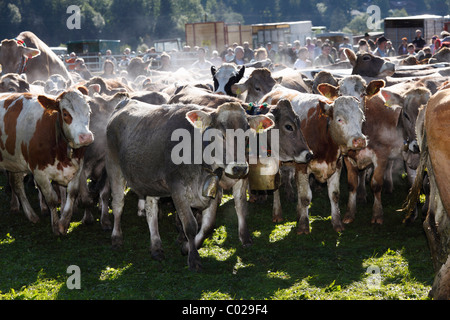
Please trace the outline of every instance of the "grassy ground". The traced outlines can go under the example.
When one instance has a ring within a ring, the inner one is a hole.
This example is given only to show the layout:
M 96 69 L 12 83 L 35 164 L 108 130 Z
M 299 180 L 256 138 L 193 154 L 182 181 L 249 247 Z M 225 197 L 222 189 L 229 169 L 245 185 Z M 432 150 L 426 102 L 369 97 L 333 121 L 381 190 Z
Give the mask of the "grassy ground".
M 166 206 L 160 221 L 160 230 L 166 258 L 162 263 L 152 260 L 149 253 L 149 233 L 145 218 L 137 216 L 137 198 L 132 192 L 128 192 L 123 220 L 124 246 L 119 250 L 111 249 L 110 232 L 103 232 L 98 221 L 92 226 L 81 225 L 82 214 L 74 214 L 69 235 L 58 238 L 52 234 L 48 215 L 41 218 L 41 222 L 34 226 L 22 215 L 8 214 L 9 198 L 4 191 L 0 191 L 0 299 L 284 299 L 426 299 L 433 280 L 433 270 L 426 238 L 419 220 L 409 227 L 402 224 L 402 214 L 397 212 L 407 192 L 406 180 L 399 178 L 393 195 L 383 194 L 385 221 L 382 226 L 370 225 L 372 196 L 369 190 L 368 205 L 359 205 L 356 221 L 339 234 L 334 231 L 329 217 L 330 207 L 325 188 L 313 191 L 313 200 L 310 210 L 311 234 L 299 236 L 295 232 L 295 205 L 282 197 L 285 222 L 278 224 L 271 223 L 271 198 L 264 204 L 251 204 L 248 222 L 254 240 L 253 246 L 244 249 L 240 244 L 237 232 L 237 221 L 232 197 L 227 197 L 219 210 L 216 228 L 201 250 L 203 270 L 200 274 L 187 270 L 187 258 L 181 255 L 176 240 L 175 216 L 170 206 Z M 66 271 L 71 264 L 79 267 L 81 278 L 81 289 L 69 289 L 65 283 L 72 274 Z M 345 213 L 346 185 L 342 185 L 341 210 Z M 32 203 L 38 211 L 35 192 L 30 190 Z M 367 273 L 374 270 L 375 274 Z

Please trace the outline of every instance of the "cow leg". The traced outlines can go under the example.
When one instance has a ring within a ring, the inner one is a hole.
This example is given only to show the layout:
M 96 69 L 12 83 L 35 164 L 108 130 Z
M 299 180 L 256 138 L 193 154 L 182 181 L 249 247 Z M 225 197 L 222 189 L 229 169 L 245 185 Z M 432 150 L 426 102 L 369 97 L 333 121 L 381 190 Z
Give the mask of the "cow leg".
M 93 224 L 94 220 L 94 218 L 92 212 L 92 208 L 94 207 L 93 200 L 89 191 L 87 183 L 87 179 L 85 170 L 81 170 L 79 181 L 79 198 L 81 201 L 82 206 L 84 209 L 84 214 L 82 219 L 82 223 L 85 224 Z
M 112 225 L 109 216 L 109 207 L 110 187 L 109 181 L 107 178 L 100 192 L 99 201 L 100 201 L 101 213 L 100 223 L 103 230 L 112 230 Z
M 112 234 L 111 236 L 113 248 L 119 248 L 123 243 L 123 239 L 121 227 L 121 217 L 123 210 L 125 194 L 124 193 L 126 182 L 121 171 L 120 166 L 114 158 L 116 158 L 107 152 L 106 163 L 106 169 L 109 180 L 111 191 L 111 205 L 114 217 L 114 222 Z
M 164 253 L 162 248 L 162 244 L 159 232 L 158 223 L 158 218 L 159 208 L 158 204 L 159 198 L 157 197 L 146 197 L 145 202 L 145 209 L 146 217 L 149 228 L 150 233 L 151 255 L 154 260 L 160 261 L 164 259 Z
M 69 227 L 73 211 L 75 201 L 77 197 L 79 192 L 80 177 L 82 169 L 80 169 L 73 178 L 68 184 L 66 194 L 67 192 L 67 196 L 63 196 L 62 192 L 62 205 L 64 205 L 59 223 L 60 233 L 62 234 L 66 234 Z
M 392 194 L 394 188 L 393 185 L 393 169 L 395 161 L 396 160 L 389 160 L 385 171 L 384 180 L 384 184 L 385 192 L 388 194 Z
M 15 173 L 9 172 L 9 181 L 12 188 L 13 194 L 15 194 L 18 198 L 25 214 L 31 222 L 36 223 L 39 221 L 39 218 L 34 211 L 29 202 L 26 196 L 24 187 L 24 183 L 23 181 L 24 177 L 23 173 Z
M 374 196 L 373 213 L 371 223 L 383 224 L 383 210 L 381 198 L 381 194 L 382 190 L 384 174 L 388 163 L 388 159 L 377 159 L 377 162 L 374 168 L 374 172 L 371 181 L 371 188 Z
M 309 182 L 309 174 L 305 168 L 300 170 L 296 169 L 296 174 L 295 176 L 298 196 L 297 209 L 297 214 L 298 218 L 297 223 L 297 234 L 310 234 L 309 223 L 308 208 L 311 202 L 312 194 Z
M 356 194 L 357 201 L 360 203 L 367 203 L 367 202 L 366 181 L 368 176 L 370 176 L 372 168 L 367 168 L 358 172 L 358 182 Z
M 344 230 L 344 227 L 341 220 L 339 204 L 340 190 L 339 191 L 340 183 L 340 178 L 342 167 L 342 162 L 340 161 L 337 165 L 336 170 L 327 181 L 328 192 L 329 200 L 330 198 L 332 223 L 333 227 L 336 232 L 340 232 Z
M 346 224 L 353 222 L 355 218 L 356 212 L 356 206 L 357 194 L 358 182 L 360 177 L 358 168 L 352 164 L 348 157 L 344 157 L 345 164 L 347 169 L 348 190 L 349 194 L 348 197 L 347 210 L 345 215 L 343 221 Z M 364 178 L 361 179 L 364 181 Z
M 235 206 L 236 211 L 238 218 L 238 223 L 239 237 L 242 244 L 245 247 L 252 245 L 253 242 L 247 225 L 248 205 L 246 195 L 246 191 L 248 184 L 248 179 L 239 179 L 233 187 L 233 195 Z
M 57 211 L 57 207 L 59 198 L 54 188 L 47 175 L 38 171 L 34 171 L 34 177 L 35 181 L 43 195 L 48 207 L 49 207 L 51 219 L 52 230 L 55 235 L 61 235 L 60 223 L 59 218 Z
M 289 164 L 284 164 L 280 167 L 281 183 L 282 184 L 285 191 L 285 194 L 288 200 L 288 201 L 293 202 L 295 201 L 295 195 L 294 188 L 292 184 L 293 179 L 294 181 L 295 175 L 295 169 Z
M 198 229 L 198 225 L 191 208 L 187 202 L 184 196 L 185 192 L 182 187 L 176 188 L 171 188 L 172 192 L 172 198 L 179 218 L 181 222 L 185 237 L 187 238 L 188 246 L 188 265 L 190 270 L 195 271 L 201 271 L 201 266 L 200 257 L 197 249 L 195 243 L 195 239 Z M 184 191 L 176 192 L 179 190 L 183 190 Z
M 20 211 L 20 203 L 19 199 L 17 195 L 12 187 L 13 182 L 12 181 L 11 173 L 7 171 L 4 171 L 8 179 L 8 186 L 7 190 L 10 190 L 11 194 L 10 209 L 10 213 L 16 214 L 17 213 Z M 23 186 L 23 182 L 22 181 L 22 184 Z M 23 181 L 23 177 L 22 180 Z
M 146 215 L 145 208 L 146 204 L 146 200 L 140 198 L 138 201 L 138 210 L 137 214 L 138 216 L 142 216 Z
M 216 220 L 216 214 L 222 198 L 223 190 L 222 188 L 218 188 L 216 196 L 208 208 L 202 211 L 201 217 L 201 225 L 200 229 L 195 238 L 195 243 L 197 248 L 200 248 L 208 235 L 212 230 L 215 224 Z
M 278 189 L 273 192 L 273 207 L 272 222 L 276 223 L 281 222 L 283 221 L 282 212 L 282 208 L 281 204 L 280 193 L 279 189 Z

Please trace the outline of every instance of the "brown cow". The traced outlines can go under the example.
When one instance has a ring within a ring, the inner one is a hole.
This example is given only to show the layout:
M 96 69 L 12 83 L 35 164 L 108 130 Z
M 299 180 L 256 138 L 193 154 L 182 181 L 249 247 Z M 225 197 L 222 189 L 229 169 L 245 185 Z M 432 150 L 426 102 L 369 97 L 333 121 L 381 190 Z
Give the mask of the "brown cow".
M 30 86 L 29 84 L 23 76 L 15 73 L 9 73 L 0 77 L 0 92 L 30 92 Z
M 245 82 L 233 84 L 231 87 L 232 92 L 242 99 L 246 102 L 257 102 L 266 94 L 271 91 L 274 85 L 282 81 L 281 77 L 277 78 L 273 78 L 269 69 L 265 68 L 259 68 L 253 70 L 249 77 Z M 245 98 L 241 95 L 246 92 Z
M 353 67 L 352 74 L 355 74 L 368 77 L 378 77 L 380 78 L 393 75 L 395 71 L 395 64 L 384 59 L 376 56 L 370 53 L 365 53 L 356 55 L 351 49 L 345 48 L 344 51 L 350 62 Z
M 381 199 L 381 192 L 386 172 L 390 161 L 401 157 L 404 144 L 406 140 L 414 140 L 411 133 L 407 129 L 411 127 L 414 128 L 415 119 L 418 109 L 421 105 L 426 103 L 429 97 L 429 92 L 426 88 L 413 89 L 404 94 L 401 101 L 391 98 L 396 94 L 384 91 L 365 101 L 364 110 L 366 121 L 363 125 L 363 133 L 369 137 L 369 142 L 367 147 L 361 150 L 354 152 L 349 152 L 347 157 L 343 158 L 347 167 L 349 194 L 348 205 L 346 214 L 343 220 L 344 223 L 350 223 L 354 220 L 356 211 L 356 200 L 358 184 L 358 169 L 362 170 L 373 164 L 374 166 L 374 172 L 371 181 L 371 187 L 374 194 L 373 214 L 371 223 L 383 224 L 383 211 Z M 361 184 L 365 184 L 362 178 Z M 397 95 L 396 99 L 401 99 Z
M 48 77 L 54 74 L 61 74 L 65 79 L 73 81 L 62 61 L 51 49 L 32 32 L 26 31 L 21 33 L 14 39 L 6 39 L 1 42 L 0 49 L 0 63 L 3 68 L 2 73 L 26 73 L 28 82 L 32 83 L 36 80 L 47 80 Z
M 450 287 L 449 283 L 450 273 L 450 190 L 449 186 L 450 176 L 450 139 L 448 135 L 448 129 L 450 125 L 450 89 L 442 89 L 431 97 L 426 106 L 420 112 L 416 126 L 421 155 L 416 178 L 405 203 L 403 210 L 409 215 L 415 207 L 421 191 L 425 169 L 428 173 L 430 184 L 430 199 L 427 216 L 423 226 L 428 239 L 436 275 L 430 296 L 436 299 L 450 299 Z

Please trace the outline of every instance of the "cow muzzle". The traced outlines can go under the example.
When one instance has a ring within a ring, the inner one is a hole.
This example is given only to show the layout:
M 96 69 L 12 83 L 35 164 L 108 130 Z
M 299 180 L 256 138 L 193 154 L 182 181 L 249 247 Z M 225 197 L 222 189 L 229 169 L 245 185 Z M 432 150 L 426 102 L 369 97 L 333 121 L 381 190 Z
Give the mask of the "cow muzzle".
M 313 158 L 313 153 L 307 150 L 305 150 L 301 152 L 300 155 L 294 158 L 295 162 L 300 163 L 309 163 Z
M 367 141 L 365 137 L 357 137 L 352 140 L 352 148 L 358 150 L 366 147 L 367 145 Z
M 78 143 L 80 147 L 82 146 L 86 146 L 94 142 L 94 137 L 92 133 L 90 132 L 88 133 L 80 134 L 78 137 L 79 143 Z
M 232 163 L 226 165 L 224 173 L 229 177 L 234 179 L 238 179 L 243 177 L 248 173 L 249 169 L 248 163 L 239 164 L 239 163 L 232 162 Z

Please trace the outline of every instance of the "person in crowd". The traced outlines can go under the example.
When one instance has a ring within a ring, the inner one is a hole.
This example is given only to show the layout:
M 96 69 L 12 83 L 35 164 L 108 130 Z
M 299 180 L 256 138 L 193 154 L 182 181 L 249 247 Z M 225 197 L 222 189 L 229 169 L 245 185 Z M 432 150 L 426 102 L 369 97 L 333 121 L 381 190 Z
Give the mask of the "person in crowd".
M 348 59 L 344 51 L 346 49 L 344 48 L 340 48 L 338 52 L 338 58 L 336 59 L 336 63 L 341 62 L 348 61 Z
M 68 59 L 65 60 L 67 67 L 69 71 L 74 71 L 75 67 L 75 62 L 77 58 L 76 54 L 75 52 L 71 52 Z
M 264 47 L 260 47 L 254 51 L 254 58 L 251 62 L 263 61 L 264 60 L 268 59 L 267 52 L 265 48 Z
M 436 35 L 434 35 L 431 40 L 431 42 L 430 47 L 429 45 L 432 54 L 434 54 L 436 52 L 435 49 L 435 45 L 436 41 L 439 37 Z
M 227 52 L 224 57 L 224 61 L 228 63 L 230 63 L 234 58 L 234 51 L 232 47 L 229 47 L 227 50 Z
M 193 63 L 191 67 L 195 69 L 204 70 L 210 70 L 213 65 L 210 61 L 206 60 L 206 51 L 203 47 L 199 47 L 197 51 L 197 54 L 198 60 L 197 60 Z
M 388 40 L 383 36 L 382 36 L 377 39 L 377 47 L 372 53 L 373 55 L 381 57 L 387 57 L 386 46 L 386 44 Z
M 315 45 L 314 54 L 314 61 L 319 55 L 320 57 L 321 53 L 322 41 L 319 39 L 318 38 Z
M 221 66 L 223 62 L 222 58 L 220 57 L 218 51 L 216 50 L 215 49 L 212 53 L 212 58 L 211 56 L 210 62 L 217 68 Z
M 101 77 L 109 79 L 116 78 L 115 70 L 115 66 L 113 62 L 110 60 L 105 60 L 104 64 L 103 65 L 103 74 L 100 75 Z
M 250 62 L 253 58 L 254 57 L 254 53 L 252 49 L 250 48 L 248 40 L 243 43 L 244 53 L 244 59 L 245 63 L 246 63 Z
M 234 59 L 230 62 L 232 62 L 238 65 L 243 65 L 245 64 L 244 55 L 245 55 L 244 48 L 241 46 L 237 46 L 234 51 Z
M 339 44 L 339 49 L 344 48 L 348 48 L 352 50 L 353 50 L 353 46 L 350 44 L 350 40 L 348 36 L 345 36 L 343 42 L 344 43 Z
M 389 39 L 386 44 L 386 52 L 388 57 L 393 57 L 397 55 L 395 50 L 392 45 L 392 43 Z
M 324 43 L 321 48 L 321 53 L 314 61 L 313 65 L 318 67 L 321 66 L 325 66 L 329 65 L 334 64 L 334 61 L 330 54 L 331 52 L 331 48 L 330 44 L 326 43 Z
M 358 49 L 357 54 L 369 53 L 368 45 L 367 41 L 364 39 L 360 39 L 358 43 Z
M 143 57 L 143 61 L 145 62 L 151 59 L 153 59 L 157 58 L 157 55 L 156 50 L 153 46 L 146 51 L 146 52 Z
M 364 38 L 367 42 L 369 47 L 369 51 L 371 52 L 375 50 L 376 49 L 376 45 L 374 41 L 371 38 L 370 40 L 370 36 L 369 33 L 366 32 L 364 36 Z
M 420 29 L 417 29 L 416 32 L 416 36 L 414 40 L 413 39 L 412 44 L 414 44 L 416 50 L 421 50 L 426 45 L 426 41 L 422 38 L 422 33 Z
M 117 67 L 117 62 L 116 58 L 112 55 L 112 52 L 109 48 L 107 51 L 106 49 L 105 55 L 102 57 L 103 61 L 103 62 L 108 61 L 108 60 L 113 62 L 114 66 Z
M 277 54 L 275 50 L 274 50 L 271 42 L 268 42 L 267 45 L 266 49 L 267 51 L 268 57 L 271 61 L 275 61 L 276 59 L 276 54 Z
M 401 40 L 401 44 L 399 46 L 397 50 L 397 54 L 400 55 L 406 55 L 408 54 L 407 45 L 408 47 L 408 42 L 406 37 L 403 37 Z
M 160 71 L 172 71 L 171 59 L 170 55 L 165 52 L 164 51 L 161 55 L 160 60 L 161 65 L 160 66 L 157 70 Z
M 309 60 L 313 60 L 314 58 L 314 52 L 315 46 L 312 42 L 312 39 L 309 37 L 307 37 L 305 46 L 308 50 L 309 54 Z
M 416 56 L 415 47 L 416 46 L 412 43 L 411 43 L 407 45 L 408 55 L 409 56 Z
M 298 54 L 298 58 L 295 62 L 293 68 L 296 69 L 302 69 L 307 68 L 312 66 L 312 64 L 310 60 L 309 59 L 309 52 L 307 48 L 308 47 L 301 47 L 299 50 Z
M 88 69 L 83 58 L 77 58 L 75 61 L 75 66 L 74 71 L 78 73 L 84 80 L 88 80 L 93 77 L 92 76 L 92 75 Z

